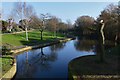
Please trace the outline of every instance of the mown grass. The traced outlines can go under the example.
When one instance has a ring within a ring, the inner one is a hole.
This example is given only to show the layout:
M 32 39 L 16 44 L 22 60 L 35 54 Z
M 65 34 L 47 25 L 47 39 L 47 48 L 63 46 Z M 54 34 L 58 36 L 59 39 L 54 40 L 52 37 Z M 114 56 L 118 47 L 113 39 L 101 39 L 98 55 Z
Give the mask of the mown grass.
M 34 45 L 48 42 L 53 41 L 56 39 L 53 35 L 54 35 L 53 32 L 44 31 L 43 34 L 43 40 L 40 39 L 40 31 L 36 30 L 33 31 L 29 32 L 28 33 L 29 41 L 26 41 L 26 36 L 24 31 L 24 33 L 12 34 L 3 34 L 2 37 L 2 42 L 3 46 L 5 44 L 9 45 L 8 44 L 11 46 L 21 46 L 30 45 Z M 59 33 L 57 34 L 57 38 L 62 38 L 65 36 Z
M 2 38 L 2 42 L 0 40 L 0 43 L 2 43 L 1 45 L 4 45 L 8 47 L 6 48 L 14 49 L 18 48 L 21 47 L 19 48 L 26 46 L 30 46 L 34 45 L 43 44 L 49 42 L 57 40 L 56 39 L 56 37 L 52 36 L 55 34 L 53 32 L 45 31 L 43 33 L 43 40 L 41 40 L 40 35 L 40 31 L 36 30 L 35 30 L 28 32 L 29 39 L 27 42 L 25 32 L 21 33 L 13 34 L 1 34 L 3 35 L 0 34 Z M 12 63 L 13 59 L 9 57 L 9 54 L 7 58 L 7 56 L 3 57 L 0 58 L 0 70 L 2 70 L 2 73 L 0 71 L 0 78 L 2 74 L 3 76 L 12 66 Z M 59 33 L 57 33 L 57 39 L 65 38 L 64 37 L 64 35 Z
M 76 76 L 91 75 L 118 75 L 120 74 L 119 63 L 120 53 L 119 55 L 120 49 L 120 45 L 118 46 L 117 46 L 111 49 L 109 49 L 105 51 L 104 62 L 100 62 L 99 58 L 100 60 L 99 56 L 95 55 L 93 56 L 86 56 L 77 58 L 73 60 L 69 63 L 69 69 L 72 74 L 72 75 Z M 97 79 L 99 80 L 99 78 Z

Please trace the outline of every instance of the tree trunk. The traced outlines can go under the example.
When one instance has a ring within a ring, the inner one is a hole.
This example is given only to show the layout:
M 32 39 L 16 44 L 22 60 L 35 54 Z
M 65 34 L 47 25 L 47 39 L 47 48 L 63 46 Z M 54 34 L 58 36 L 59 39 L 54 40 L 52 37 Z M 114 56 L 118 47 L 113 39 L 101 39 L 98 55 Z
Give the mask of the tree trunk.
M 54 31 L 54 38 L 56 38 L 56 31 Z
M 41 40 L 43 40 L 43 30 L 39 31 L 41 32 Z
M 103 22 L 102 25 L 100 32 L 101 32 L 101 38 L 100 42 L 101 46 L 99 47 L 101 47 L 100 60 L 102 62 L 104 62 L 104 56 L 105 52 L 104 48 L 105 40 L 104 31 L 103 31 L 105 24 Z
M 28 36 L 27 27 L 25 28 L 26 34 L 26 39 L 28 42 Z
M 104 57 L 105 53 L 104 46 L 105 45 L 101 44 L 101 49 L 100 58 L 100 62 L 104 62 L 105 60 L 104 61 L 105 58 Z
M 102 43 L 104 46 L 105 42 L 105 38 L 103 30 L 105 25 L 104 23 L 103 23 L 100 31 L 102 36 Z

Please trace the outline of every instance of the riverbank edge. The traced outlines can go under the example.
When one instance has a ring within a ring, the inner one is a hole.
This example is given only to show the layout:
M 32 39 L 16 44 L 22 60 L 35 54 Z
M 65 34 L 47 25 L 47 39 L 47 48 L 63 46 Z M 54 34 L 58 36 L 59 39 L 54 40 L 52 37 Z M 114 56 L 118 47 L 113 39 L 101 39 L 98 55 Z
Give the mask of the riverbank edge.
M 79 59 L 79 64 L 80 63 L 82 63 L 80 61 L 82 61 L 82 59 L 90 60 L 93 61 L 89 58 L 94 58 L 92 59 L 97 61 L 98 58 L 95 58 L 99 56 L 95 55 L 85 55 L 87 56 L 83 56 L 75 58 L 70 61 L 68 65 L 69 75 L 69 76 L 73 78 L 70 80 L 100 80 L 104 79 L 111 80 L 115 80 L 120 78 L 119 74 L 118 76 L 119 73 L 118 73 L 114 75 L 115 74 L 111 75 L 112 74 L 108 75 L 103 75 L 105 74 L 101 75 L 76 75 L 72 74 L 74 73 L 74 70 L 71 69 L 75 67 L 72 67 L 72 65 L 76 65 L 72 63 L 77 62 L 78 62 Z M 90 63 L 84 62 L 85 63 L 89 64 Z M 99 61 L 98 63 L 100 63 Z M 111 55 L 111 54 L 110 53 L 110 55 Z
M 13 75 L 15 75 L 17 70 L 16 59 L 12 57 L 13 60 L 13 64 L 11 68 L 9 68 L 11 69 L 7 71 L 0 79 L 1 80 L 5 80 L 3 79 L 7 80 L 5 79 L 10 80 L 15 76 Z
M 44 47 L 56 44 L 69 41 L 74 39 L 76 38 L 68 38 L 64 39 L 60 39 L 56 41 L 42 44 L 33 46 L 27 46 L 23 48 L 14 50 L 9 51 L 15 54 L 25 51 L 34 49 L 42 47 Z M 7 79 L 11 80 L 14 76 L 16 74 L 17 68 L 16 70 L 17 66 L 16 61 L 14 57 L 14 63 L 11 69 L 6 73 L 4 73 L 6 74 L 1 77 L 3 78 L 0 78 L 0 80 L 4 79 L 8 78 Z
M 80 79 L 81 80 L 81 77 L 83 76 L 78 75 L 80 76 L 73 75 L 73 73 L 70 66 L 71 66 L 72 62 L 82 58 L 91 57 L 95 57 L 97 55 L 85 55 L 87 56 L 83 56 L 75 58 L 70 61 L 68 65 L 69 75 L 70 78 L 73 78 L 70 80 L 76 80 Z M 86 80 L 87 80 L 87 79 L 86 78 Z
M 30 46 L 26 46 L 22 48 L 14 50 L 9 51 L 15 54 L 29 50 L 40 48 L 52 45 L 60 43 L 69 41 L 74 39 L 76 38 L 68 38 L 64 39 L 61 39 L 47 43 L 40 44 L 38 45 Z

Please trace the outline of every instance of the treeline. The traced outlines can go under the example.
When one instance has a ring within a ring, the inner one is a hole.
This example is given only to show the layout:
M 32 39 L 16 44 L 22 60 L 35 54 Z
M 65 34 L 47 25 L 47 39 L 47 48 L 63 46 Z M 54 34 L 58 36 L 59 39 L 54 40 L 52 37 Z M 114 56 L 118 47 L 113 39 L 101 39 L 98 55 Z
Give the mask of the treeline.
M 1 20 L 0 23 L 2 23 L 2 32 L 5 33 L 9 33 L 21 31 L 25 31 L 26 23 L 28 28 L 28 30 L 35 29 L 42 29 L 54 32 L 55 31 L 61 32 L 64 33 L 69 29 L 74 28 L 71 26 L 73 26 L 71 22 L 65 23 L 66 22 L 61 22 L 63 21 L 55 16 L 51 16 L 49 19 L 45 19 L 44 24 L 44 28 L 43 25 L 43 20 L 37 16 L 36 15 L 32 15 L 34 16 L 31 16 L 31 21 L 29 22 L 27 23 L 27 22 L 27 19 L 20 20 L 18 23 L 14 22 L 11 21 L 11 24 L 8 20 L 4 21 L 6 20 Z
M 85 36 L 89 35 L 95 38 L 99 37 L 98 36 L 98 32 L 100 32 L 100 29 L 102 25 L 100 22 L 102 20 L 105 25 L 103 31 L 104 31 L 105 39 L 107 40 L 111 40 L 120 41 L 120 6 L 111 4 L 110 4 L 102 11 L 101 12 L 99 16 L 96 20 L 92 17 L 88 16 L 82 16 L 78 17 L 76 21 L 75 20 L 74 29 L 77 35 L 85 35 L 83 36 L 87 35 Z
M 53 15 L 46 13 L 48 14 L 42 14 L 38 15 L 40 16 L 36 15 L 34 8 L 32 7 L 34 6 L 28 5 L 24 2 L 17 2 L 19 3 L 15 3 L 14 8 L 8 20 L 4 21 L 3 20 L 1 21 L 2 25 L 2 31 L 3 33 L 8 32 L 23 31 L 23 30 L 38 29 L 41 33 L 41 37 L 43 31 L 46 30 L 54 32 L 54 36 L 56 36 L 56 33 L 59 32 L 63 33 L 67 35 L 72 35 L 76 34 L 82 36 L 90 36 L 96 38 L 98 37 L 98 33 L 102 25 L 100 22 L 102 20 L 105 25 L 104 29 L 103 29 L 105 37 L 105 39 L 111 40 L 120 41 L 120 10 L 120 6 L 118 5 L 109 4 L 103 11 L 101 11 L 100 15 L 95 19 L 92 17 L 87 15 L 81 16 L 77 18 L 74 24 L 72 24 L 70 20 L 67 20 L 67 23 L 63 22 L 62 21 L 61 19 Z M 17 18 L 18 22 L 14 22 L 16 21 Z
M 73 27 L 72 26 L 71 21 L 68 20 L 66 24 L 64 21 L 63 23 L 61 19 L 55 16 L 48 13 L 44 14 L 39 14 L 39 17 L 36 13 L 32 5 L 25 4 L 27 3 L 25 2 L 15 2 L 14 7 L 12 12 L 9 16 L 8 20 L 5 21 L 1 20 L 2 26 L 2 33 L 8 33 L 20 31 L 26 31 L 26 40 L 28 40 L 28 30 L 32 29 L 36 29 L 40 31 L 41 39 L 42 41 L 43 31 L 46 30 L 54 32 L 54 36 L 57 37 L 57 32 L 62 32 L 60 33 L 66 34 L 69 29 Z

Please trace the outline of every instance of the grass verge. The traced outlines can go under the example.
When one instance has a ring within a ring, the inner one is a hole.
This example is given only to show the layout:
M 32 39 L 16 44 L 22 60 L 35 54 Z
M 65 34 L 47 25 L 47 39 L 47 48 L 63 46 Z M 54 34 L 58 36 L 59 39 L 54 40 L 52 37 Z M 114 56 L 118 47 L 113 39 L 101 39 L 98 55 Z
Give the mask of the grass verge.
M 9 69 L 10 71 L 11 66 L 12 68 L 13 62 L 13 58 L 9 57 L 11 56 L 7 56 L 5 57 L 1 57 L 0 60 L 0 67 L 2 71 L 0 72 L 1 76 L 0 77 L 4 75 Z

